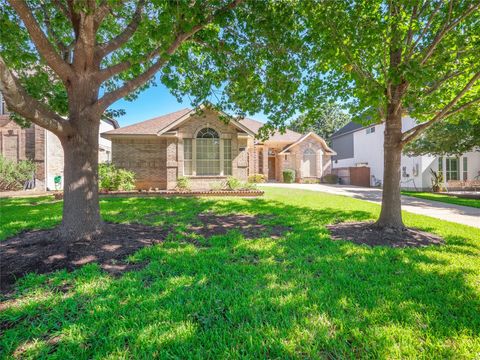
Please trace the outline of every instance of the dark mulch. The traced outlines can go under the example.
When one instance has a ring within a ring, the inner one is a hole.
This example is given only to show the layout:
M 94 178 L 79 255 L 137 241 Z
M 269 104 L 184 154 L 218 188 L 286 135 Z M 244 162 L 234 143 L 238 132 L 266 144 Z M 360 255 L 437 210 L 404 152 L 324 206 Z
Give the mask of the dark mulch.
M 69 243 L 58 241 L 54 230 L 41 230 L 24 232 L 16 236 L 0 242 L 0 289 L 5 290 L 9 288 L 16 279 L 30 272 L 41 274 L 48 273 L 60 269 L 72 270 L 85 264 L 95 262 L 99 264 L 105 270 L 113 274 L 119 273 L 136 268 L 140 264 L 129 264 L 117 260 L 123 260 L 129 255 L 141 248 L 155 244 L 164 240 L 168 233 L 165 229 L 137 224 L 116 224 L 106 223 L 102 235 L 90 241 Z
M 27 231 L 0 242 L 0 291 L 9 290 L 16 280 L 28 273 L 33 272 L 40 274 L 48 273 L 61 269 L 72 270 L 88 263 L 97 263 L 106 271 L 114 275 L 118 275 L 126 271 L 138 269 L 146 264 L 125 263 L 125 258 L 144 247 L 162 242 L 174 230 L 173 226 L 164 227 L 144 225 L 139 223 L 125 224 L 106 223 L 101 235 L 92 240 L 69 243 L 58 241 L 54 230 L 45 230 Z M 266 225 L 258 223 L 258 217 L 243 214 L 223 215 L 207 212 L 198 215 L 195 223 L 188 226 L 189 231 L 207 238 L 216 235 L 225 235 L 228 231 L 236 229 L 247 238 L 257 238 L 264 235 L 272 237 L 279 237 L 290 228 L 284 226 L 274 225 Z M 145 216 L 144 221 L 158 215 L 158 212 Z
M 337 240 L 345 240 L 353 242 L 357 244 L 363 244 L 371 246 L 385 246 L 397 248 L 414 247 L 423 247 L 433 245 L 441 245 L 444 243 L 443 239 L 436 235 L 422 231 L 408 228 L 404 230 L 387 230 L 379 229 L 369 222 L 347 222 L 328 226 L 327 227 L 330 231 L 332 239 Z

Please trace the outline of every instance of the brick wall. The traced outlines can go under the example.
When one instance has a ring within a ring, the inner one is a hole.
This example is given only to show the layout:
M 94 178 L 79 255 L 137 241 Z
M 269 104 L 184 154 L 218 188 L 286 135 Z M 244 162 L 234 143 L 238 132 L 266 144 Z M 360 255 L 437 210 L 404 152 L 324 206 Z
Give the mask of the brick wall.
M 138 189 L 148 189 L 150 188 L 167 189 L 167 184 L 166 152 L 167 144 L 166 140 L 159 137 L 153 137 L 151 138 L 114 138 L 112 142 L 112 163 L 119 167 L 135 172 L 136 176 L 136 185 Z
M 15 122 L 10 120 L 8 115 L 0 115 L 0 154 L 6 158 L 13 161 L 30 160 L 34 162 L 36 166 L 36 171 L 37 187 L 42 187 L 45 180 L 45 130 L 38 126 L 33 124 L 28 128 L 23 128 Z

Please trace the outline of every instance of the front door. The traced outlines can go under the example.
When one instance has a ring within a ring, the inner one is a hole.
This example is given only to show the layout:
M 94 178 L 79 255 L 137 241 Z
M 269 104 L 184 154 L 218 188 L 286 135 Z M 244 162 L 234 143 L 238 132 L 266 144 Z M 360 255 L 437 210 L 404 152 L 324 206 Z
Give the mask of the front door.
M 275 163 L 275 157 L 269 157 L 268 160 L 268 180 L 274 180 L 276 179 L 275 172 L 276 174 Z

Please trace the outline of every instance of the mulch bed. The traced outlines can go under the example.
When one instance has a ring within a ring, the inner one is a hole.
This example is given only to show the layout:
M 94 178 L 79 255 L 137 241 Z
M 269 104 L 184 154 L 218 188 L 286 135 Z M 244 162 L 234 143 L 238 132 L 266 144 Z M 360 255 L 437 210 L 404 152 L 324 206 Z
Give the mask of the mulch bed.
M 61 269 L 72 270 L 88 263 L 97 263 L 106 271 L 115 275 L 144 266 L 144 264 L 125 263 L 125 258 L 142 248 L 162 242 L 174 229 L 168 227 L 150 226 L 137 223 L 125 224 L 106 223 L 102 234 L 93 240 L 73 243 L 65 243 L 57 240 L 55 230 L 46 230 L 26 231 L 15 236 L 0 242 L 0 290 L 5 291 L 10 289 L 17 279 L 31 272 L 45 274 Z M 216 235 L 225 235 L 228 231 L 236 229 L 247 238 L 257 238 L 263 235 L 277 238 L 290 228 L 277 225 L 266 225 L 258 223 L 259 217 L 244 214 L 220 215 L 209 212 L 199 214 L 194 224 L 188 225 L 188 231 L 202 236 L 206 238 Z
M 436 235 L 422 231 L 409 228 L 397 231 L 391 230 L 384 230 L 377 228 L 371 222 L 346 222 L 327 226 L 331 234 L 332 239 L 337 240 L 345 240 L 353 242 L 357 244 L 362 244 L 372 246 L 385 246 L 397 248 L 414 247 L 423 247 L 433 245 L 442 245 L 444 242 L 442 238 Z

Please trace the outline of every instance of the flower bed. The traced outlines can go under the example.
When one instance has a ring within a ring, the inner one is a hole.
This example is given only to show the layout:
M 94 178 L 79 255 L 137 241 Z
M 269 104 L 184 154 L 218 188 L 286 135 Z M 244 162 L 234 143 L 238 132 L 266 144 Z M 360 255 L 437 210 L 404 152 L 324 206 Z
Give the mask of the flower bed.
M 188 191 L 168 190 L 155 190 L 149 191 L 145 190 L 129 191 L 110 191 L 106 192 L 104 191 L 100 192 L 100 196 L 105 197 L 118 197 L 141 196 L 152 196 L 175 197 L 194 197 L 199 196 L 203 197 L 210 196 L 221 196 L 248 197 L 252 197 L 263 196 L 264 192 L 263 190 L 254 190 L 248 189 L 246 190 L 192 190 Z

